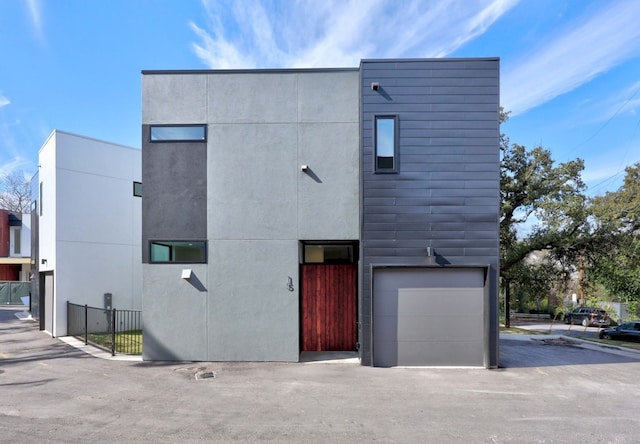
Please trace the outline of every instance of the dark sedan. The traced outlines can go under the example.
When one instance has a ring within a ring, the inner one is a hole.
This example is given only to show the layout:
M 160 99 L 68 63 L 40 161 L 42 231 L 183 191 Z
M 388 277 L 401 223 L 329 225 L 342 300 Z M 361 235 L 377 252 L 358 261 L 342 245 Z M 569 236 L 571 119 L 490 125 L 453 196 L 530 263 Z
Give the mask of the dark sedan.
M 599 336 L 602 339 L 614 339 L 626 341 L 633 341 L 640 342 L 640 321 L 632 321 L 623 323 L 617 327 L 604 329 L 600 331 Z

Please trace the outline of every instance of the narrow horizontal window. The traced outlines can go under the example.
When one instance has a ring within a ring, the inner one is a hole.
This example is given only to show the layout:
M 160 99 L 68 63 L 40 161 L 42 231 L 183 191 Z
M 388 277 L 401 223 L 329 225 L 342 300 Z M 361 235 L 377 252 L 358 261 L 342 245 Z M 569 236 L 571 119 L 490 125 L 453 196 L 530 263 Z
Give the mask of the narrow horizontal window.
M 303 245 L 304 249 L 303 251 L 304 255 L 302 261 L 305 264 L 351 264 L 356 262 L 356 251 L 357 247 L 355 243 L 339 243 L 335 244 L 325 243 L 305 243 Z
M 155 125 L 150 127 L 150 142 L 184 142 L 195 141 L 202 142 L 206 141 L 206 125 Z
M 206 241 L 151 241 L 150 246 L 150 262 L 163 263 L 171 262 L 182 263 L 206 263 Z
M 397 172 L 397 148 L 396 125 L 397 120 L 395 116 L 375 116 L 375 132 L 374 136 L 375 152 L 375 172 Z

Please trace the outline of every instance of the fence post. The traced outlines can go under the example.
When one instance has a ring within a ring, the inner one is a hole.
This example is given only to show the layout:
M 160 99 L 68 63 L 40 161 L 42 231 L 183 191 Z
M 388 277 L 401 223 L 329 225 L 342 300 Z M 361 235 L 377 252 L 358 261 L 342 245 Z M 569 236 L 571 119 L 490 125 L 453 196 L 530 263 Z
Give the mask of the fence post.
M 89 344 L 88 343 L 88 306 L 89 305 L 85 304 L 84 309 L 84 333 L 85 345 Z
M 112 332 L 112 356 L 115 356 L 116 352 L 116 309 L 112 307 L 112 314 L 111 318 L 112 324 L 111 328 Z

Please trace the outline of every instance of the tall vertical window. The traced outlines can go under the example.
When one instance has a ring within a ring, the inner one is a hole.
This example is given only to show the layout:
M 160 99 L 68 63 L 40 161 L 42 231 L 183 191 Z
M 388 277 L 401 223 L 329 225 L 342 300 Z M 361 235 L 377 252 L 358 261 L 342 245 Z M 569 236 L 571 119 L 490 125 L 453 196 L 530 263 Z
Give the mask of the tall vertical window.
M 374 129 L 375 163 L 375 172 L 397 172 L 397 137 L 396 132 L 397 120 L 397 116 L 376 116 Z
M 133 185 L 133 196 L 138 197 L 142 197 L 142 183 L 140 182 L 135 182 L 134 180 Z
M 10 250 L 11 254 L 16 256 L 21 254 L 21 227 L 11 227 Z
M 42 216 L 43 212 L 43 184 L 44 183 L 40 182 L 39 187 L 39 215 Z

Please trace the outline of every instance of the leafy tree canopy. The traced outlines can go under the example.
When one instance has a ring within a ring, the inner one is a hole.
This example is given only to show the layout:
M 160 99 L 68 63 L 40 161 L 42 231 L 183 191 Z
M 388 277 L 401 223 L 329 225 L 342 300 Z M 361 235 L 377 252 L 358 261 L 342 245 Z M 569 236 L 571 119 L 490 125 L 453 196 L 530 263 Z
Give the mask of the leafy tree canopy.
M 501 246 L 501 276 L 508 277 L 511 269 L 522 261 L 531 253 L 537 250 L 572 247 L 579 241 L 582 232 L 586 226 L 588 214 L 587 200 L 584 194 L 585 185 L 580 177 L 585 163 L 580 159 L 558 164 L 552 158 L 550 151 L 538 146 L 530 150 L 520 144 L 512 144 L 504 134 L 501 139 L 501 149 L 502 153 L 500 186 L 501 198 L 500 238 Z M 508 118 L 508 114 L 502 113 L 502 122 Z M 528 227 L 528 232 L 522 231 Z
M 592 280 L 603 285 L 613 295 L 627 301 L 640 302 L 640 162 L 627 168 L 623 184 L 616 192 L 609 192 L 592 200 L 592 207 L 594 218 L 594 229 L 593 236 L 595 247 L 590 259 L 589 274 Z

